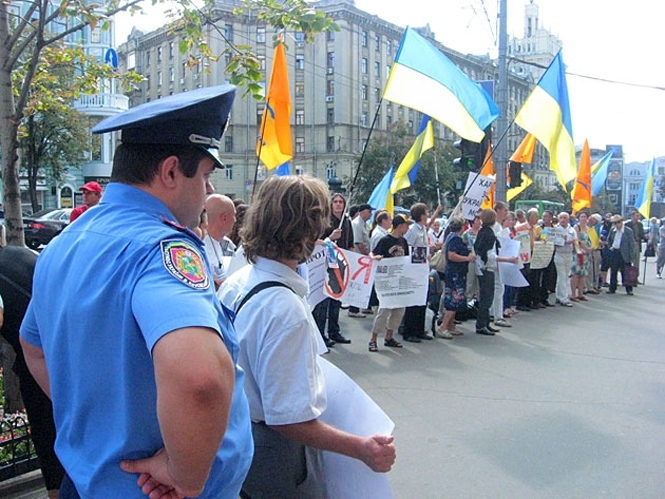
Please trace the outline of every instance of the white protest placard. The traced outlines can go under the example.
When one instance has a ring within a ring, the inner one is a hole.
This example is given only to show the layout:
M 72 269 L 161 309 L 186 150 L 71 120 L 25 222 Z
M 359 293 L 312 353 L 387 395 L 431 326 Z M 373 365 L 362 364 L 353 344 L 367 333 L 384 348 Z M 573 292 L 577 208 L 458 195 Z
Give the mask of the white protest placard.
M 519 252 L 520 260 L 523 264 L 528 264 L 531 260 L 531 243 L 530 232 L 527 230 L 523 230 L 515 233 L 515 240 L 520 243 L 520 248 Z
M 346 250 L 342 250 L 331 245 L 326 247 L 326 255 L 327 269 L 323 285 L 323 293 L 327 296 L 361 308 L 368 308 L 373 282 L 374 284 L 375 260 L 369 256 Z
M 552 242 L 540 241 L 535 241 L 532 253 L 531 265 L 530 269 L 534 270 L 543 269 L 547 267 L 551 261 L 554 251 L 554 245 Z
M 429 279 L 429 265 L 425 263 L 412 264 L 410 255 L 402 257 L 386 258 L 376 261 L 376 269 L 374 281 L 375 287 L 381 308 L 398 308 L 412 306 L 421 306 L 426 304 Z
M 350 378 L 341 370 L 321 357 L 318 357 L 318 363 L 324 375 L 326 383 L 327 407 L 319 419 L 334 427 L 352 434 L 366 437 L 377 434 L 384 435 L 391 435 L 394 429 L 394 423 L 380 407 Z M 323 467 L 328 499 L 392 499 L 393 495 L 386 474 L 374 472 L 361 461 L 340 454 L 329 452 L 323 452 Z
M 327 268 L 325 247 L 322 245 L 317 245 L 314 250 L 311 256 L 306 262 L 308 273 L 309 292 L 307 298 L 311 309 L 326 298 L 324 291 L 324 282 L 326 278 Z
M 544 227 L 541 234 L 546 241 L 553 243 L 556 246 L 564 246 L 566 239 L 566 232 L 564 228 L 558 227 Z
M 461 216 L 468 220 L 473 220 L 480 209 L 482 203 L 494 182 L 494 178 L 491 177 L 478 175 L 474 173 L 469 173 L 465 190 L 465 195 L 462 200 L 461 211 Z
M 528 282 L 520 271 L 521 263 L 516 264 L 507 262 L 498 262 L 500 278 L 502 283 L 505 285 L 515 287 L 523 287 L 530 286 Z M 508 238 L 498 237 L 501 246 L 499 254 L 500 257 L 519 257 L 520 245 L 518 241 Z

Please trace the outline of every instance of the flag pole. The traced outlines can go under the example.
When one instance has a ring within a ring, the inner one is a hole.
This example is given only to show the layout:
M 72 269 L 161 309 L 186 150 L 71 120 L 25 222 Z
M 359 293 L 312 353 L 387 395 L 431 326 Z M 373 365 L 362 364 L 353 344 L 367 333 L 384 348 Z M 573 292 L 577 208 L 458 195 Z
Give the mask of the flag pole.
M 379 115 L 380 113 L 381 105 L 383 101 L 383 97 L 381 97 L 378 104 L 377 109 L 370 128 L 357 168 L 349 189 L 349 193 L 347 202 L 343 213 L 340 222 L 339 228 L 341 228 L 343 221 L 346 216 L 349 209 L 354 192 L 354 187 L 356 183 L 363 161 L 371 136 Z
M 441 197 L 439 181 L 438 169 L 438 165 L 436 151 L 436 144 L 433 149 L 434 158 L 435 174 L 435 179 L 437 191 L 437 205 L 440 206 L 441 204 Z
M 258 176 L 258 171 L 260 164 L 260 157 L 264 141 L 263 138 L 265 132 L 265 128 L 267 120 L 263 119 L 262 124 L 261 132 L 257 140 L 259 140 L 259 148 L 257 152 L 257 157 L 252 188 L 252 193 L 250 199 L 250 203 L 252 202 L 255 193 Z M 264 108 L 264 114 L 268 105 L 269 99 L 267 96 L 266 103 L 266 108 Z

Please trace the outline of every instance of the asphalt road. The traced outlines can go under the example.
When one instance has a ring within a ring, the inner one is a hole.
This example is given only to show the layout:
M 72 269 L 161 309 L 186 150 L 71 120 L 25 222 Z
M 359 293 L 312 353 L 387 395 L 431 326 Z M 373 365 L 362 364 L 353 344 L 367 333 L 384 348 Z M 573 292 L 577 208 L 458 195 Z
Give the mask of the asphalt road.
M 342 332 L 354 341 L 350 345 L 336 345 L 326 357 L 347 372 L 375 399 L 394 420 L 398 460 L 389 477 L 396 499 L 596 499 L 663 499 L 665 489 L 665 281 L 654 279 L 651 260 L 646 285 L 638 287 L 631 298 L 620 289 L 616 295 L 590 296 L 587 303 L 522 313 L 512 320 L 513 327 L 491 338 L 474 334 L 472 322 L 461 325 L 465 336 L 407 345 L 403 350 L 387 349 L 379 342 L 380 353 L 366 351 L 372 319 L 351 319 L 342 311 Z M 34 492 L 17 497 L 45 497 Z
M 647 285 L 636 288 L 634 296 L 627 296 L 621 287 L 616 295 L 589 296 L 589 301 L 570 308 L 559 307 L 521 313 L 510 321 L 514 326 L 493 337 L 476 335 L 471 321 L 460 326 L 466 335 L 450 340 L 439 339 L 418 344 L 407 343 L 403 350 L 385 348 L 379 340 L 379 354 L 367 352 L 371 319 L 352 319 L 343 314 L 343 333 L 353 339 L 352 345 L 336 345 L 326 357 L 352 376 L 394 420 L 398 460 L 389 477 L 396 499 L 486 498 L 527 499 L 617 498 L 663 499 L 665 491 L 665 281 L 654 279 L 653 262 L 649 261 Z

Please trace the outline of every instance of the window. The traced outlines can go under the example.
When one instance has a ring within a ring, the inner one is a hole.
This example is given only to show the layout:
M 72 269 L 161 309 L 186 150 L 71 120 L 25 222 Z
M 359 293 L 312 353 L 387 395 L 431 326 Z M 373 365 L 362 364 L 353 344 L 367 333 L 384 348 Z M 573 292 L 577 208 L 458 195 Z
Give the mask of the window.
M 386 40 L 385 44 L 386 54 L 387 56 L 391 55 L 392 47 L 392 43 L 390 40 Z
M 304 44 L 305 38 L 304 33 L 302 32 L 296 32 L 295 35 L 295 39 L 298 45 Z
M 367 111 L 363 111 L 361 114 L 360 121 L 361 126 L 366 127 L 368 126 L 368 115 Z
M 329 68 L 331 69 L 335 67 L 335 52 L 328 52 L 327 59 L 327 68 Z
M 389 114 L 386 118 L 386 123 L 389 128 L 392 124 L 392 116 L 390 115 Z
M 391 67 L 391 65 L 386 65 L 386 77 L 387 79 L 390 75 Z
M 261 126 L 263 113 L 264 111 L 262 107 L 261 109 L 257 109 L 257 120 L 256 122 L 259 127 Z
M 162 62 L 162 48 L 161 46 L 157 48 L 157 62 L 160 63 Z
M 228 135 L 227 134 L 224 138 L 224 152 L 228 153 L 232 153 L 233 151 L 233 137 Z
M 174 42 L 169 42 L 169 58 L 172 59 L 174 58 L 175 49 L 174 46 Z
M 374 73 L 375 77 L 379 78 L 380 76 L 380 64 L 379 62 L 375 62 L 374 65 Z
M 305 123 L 305 114 L 304 109 L 299 109 L 297 110 L 296 111 L 296 120 L 295 124 L 298 125 L 304 125 Z
M 148 51 L 146 53 L 146 65 L 148 68 L 151 64 L 151 53 L 152 52 Z
M 329 179 L 336 177 L 336 164 L 333 162 L 326 164 L 326 178 Z M 334 142 L 334 136 L 333 138 L 332 136 L 333 140 Z
M 148 92 L 151 88 L 151 79 L 150 75 L 147 75 L 146 77 L 145 75 L 146 89 Z
M 300 153 L 304 153 L 305 151 L 305 141 L 304 137 L 296 137 L 296 151 L 294 152 Z
M 136 65 L 136 55 L 134 51 L 128 53 L 127 58 L 127 69 L 130 70 L 134 69 Z
M 331 30 L 330 30 L 326 32 L 326 37 L 327 41 L 334 41 L 335 39 L 335 32 Z
M 375 49 L 376 51 L 380 51 L 380 36 L 377 34 L 375 34 L 374 39 L 374 43 Z
M 91 30 L 91 37 L 90 39 L 91 43 L 97 43 L 95 44 L 101 43 L 101 32 L 102 34 L 101 25 L 99 24 L 97 25 L 96 25 L 94 29 Z
M 257 26 L 257 43 L 260 44 L 265 44 L 266 40 L 266 27 L 264 26 Z
M 361 84 L 361 99 L 363 100 L 367 100 L 368 96 L 368 89 L 367 85 L 363 84 L 362 86 Z
M 304 166 L 302 165 L 295 165 L 295 175 L 303 175 L 304 173 Z
M 160 86 L 163 84 L 163 76 L 161 71 L 160 71 L 158 72 L 157 73 L 157 85 Z
M 366 31 L 362 31 L 361 34 L 361 46 L 363 47 L 367 47 L 368 40 L 367 33 Z
M 331 125 L 335 123 L 335 111 L 333 107 L 327 109 L 327 124 Z
M 170 67 L 169 70 L 169 82 L 173 83 L 175 79 L 175 71 L 173 67 Z
M 233 165 L 231 164 L 226 164 L 225 167 L 225 171 L 226 179 L 229 180 L 233 180 Z
M 335 148 L 335 137 L 333 136 L 328 136 L 326 142 L 326 152 L 330 153 L 334 152 Z
M 295 66 L 297 70 L 304 70 L 304 55 L 302 54 L 296 54 L 295 59 Z
M 296 82 L 295 85 L 295 96 L 298 97 L 302 97 L 304 96 L 305 86 L 303 82 Z
M 258 55 L 257 58 L 259 62 L 259 70 L 261 71 L 265 71 L 266 61 L 266 59 L 264 55 Z
M 224 37 L 225 37 L 227 41 L 232 42 L 233 40 L 233 26 L 230 24 L 225 24 L 224 31 Z
M 374 98 L 378 101 L 380 98 L 380 89 L 379 87 L 375 87 L 374 90 Z
M 367 60 L 366 58 L 362 58 L 361 61 L 361 73 L 363 74 L 367 74 L 368 67 L 367 64 Z
M 333 80 L 329 80 L 328 82 L 327 80 L 327 91 L 326 96 L 334 96 L 335 94 L 335 83 Z
M 181 78 L 183 78 L 184 79 L 186 75 L 187 65 L 187 63 L 182 63 L 181 68 Z

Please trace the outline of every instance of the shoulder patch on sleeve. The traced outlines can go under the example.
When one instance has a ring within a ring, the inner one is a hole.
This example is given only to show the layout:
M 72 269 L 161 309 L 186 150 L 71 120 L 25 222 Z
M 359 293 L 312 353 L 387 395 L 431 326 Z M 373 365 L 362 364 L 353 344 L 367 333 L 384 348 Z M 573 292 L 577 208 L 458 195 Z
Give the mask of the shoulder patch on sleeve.
M 161 240 L 161 250 L 163 263 L 168 272 L 179 281 L 188 286 L 194 289 L 208 289 L 210 284 L 205 261 L 198 249 L 192 244 L 184 240 L 178 239 Z

